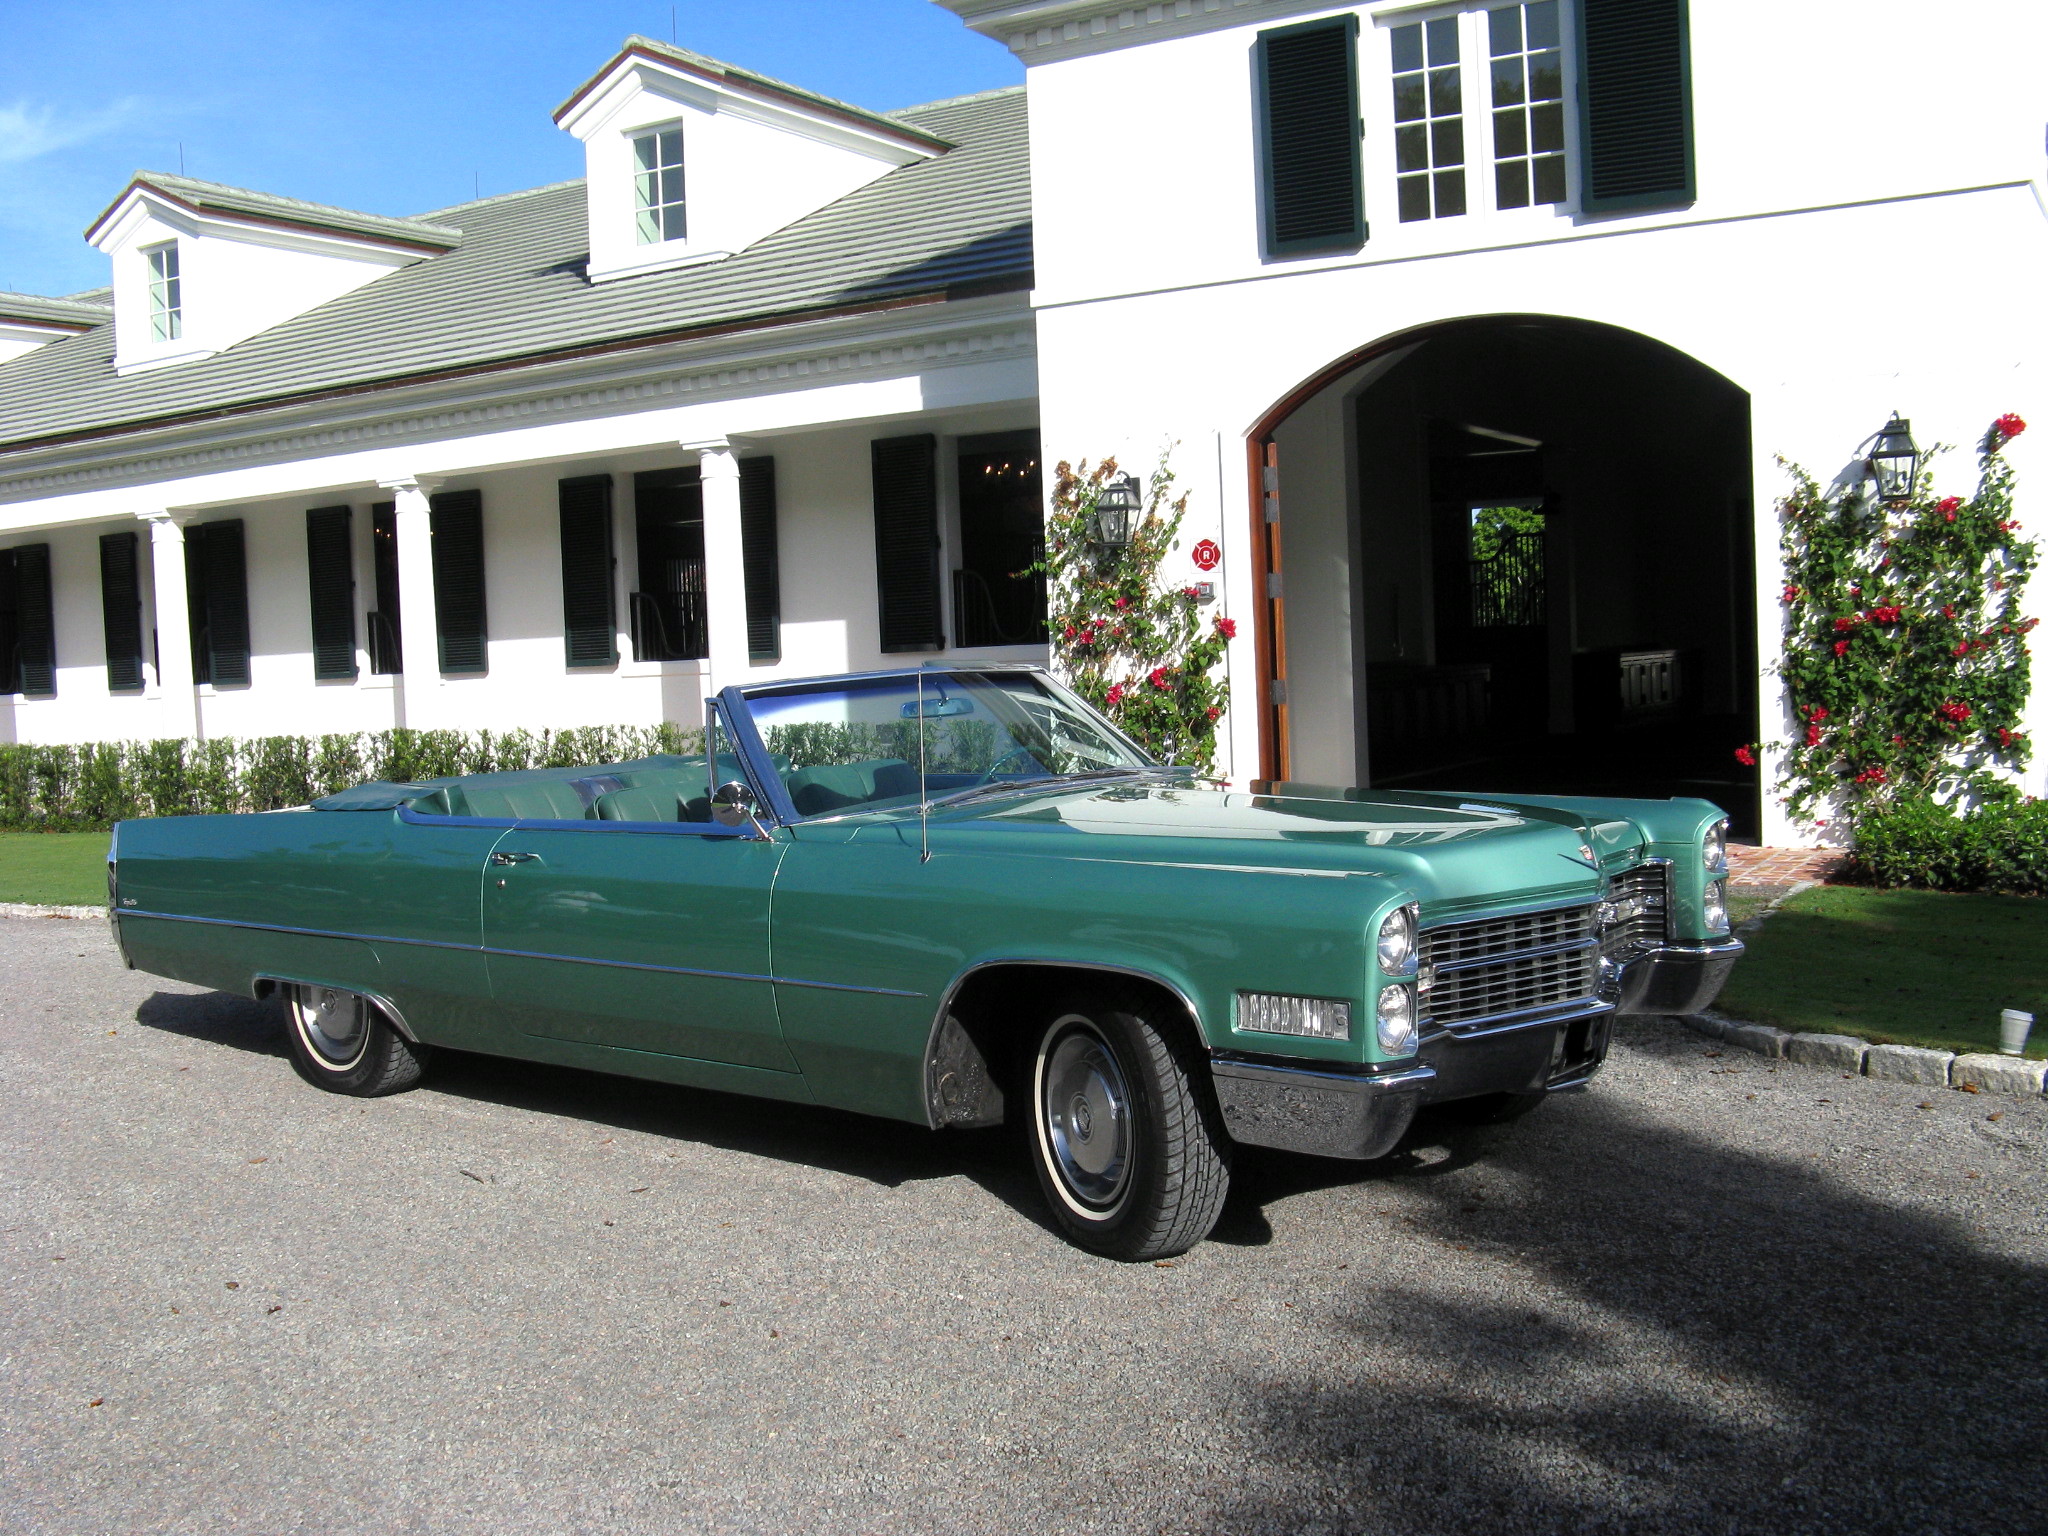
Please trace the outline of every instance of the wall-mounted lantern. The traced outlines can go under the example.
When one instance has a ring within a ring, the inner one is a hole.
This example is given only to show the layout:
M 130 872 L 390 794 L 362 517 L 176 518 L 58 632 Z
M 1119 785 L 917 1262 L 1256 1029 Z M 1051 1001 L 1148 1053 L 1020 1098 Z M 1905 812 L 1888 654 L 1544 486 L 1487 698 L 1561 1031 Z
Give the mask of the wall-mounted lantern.
M 1909 500 L 1915 487 L 1921 454 L 1911 435 L 1909 422 L 1894 414 L 1877 437 L 1868 459 L 1870 472 L 1877 483 L 1880 499 L 1890 504 Z
M 1113 549 L 1129 546 L 1143 508 L 1142 488 L 1135 476 L 1125 473 L 1107 482 L 1099 492 L 1094 514 L 1095 543 Z

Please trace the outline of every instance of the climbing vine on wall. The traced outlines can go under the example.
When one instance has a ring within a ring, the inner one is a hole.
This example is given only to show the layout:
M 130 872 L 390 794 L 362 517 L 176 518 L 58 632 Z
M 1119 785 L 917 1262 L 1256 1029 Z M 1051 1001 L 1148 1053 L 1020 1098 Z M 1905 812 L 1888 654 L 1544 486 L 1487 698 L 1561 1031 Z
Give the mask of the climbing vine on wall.
M 2038 621 L 2021 617 L 2020 598 L 2037 556 L 2013 514 L 2013 470 L 2001 451 L 2027 424 L 2010 413 L 1994 422 L 1979 446 L 1979 482 L 1973 495 L 1936 497 L 1925 466 L 1905 503 L 1885 504 L 1857 489 L 1831 496 L 1803 468 L 1784 460 L 1794 488 L 1780 503 L 1785 645 L 1782 667 L 1798 733 L 1787 747 L 1783 785 L 1792 814 L 1811 820 L 1833 803 L 1854 823 L 1863 813 L 1903 799 L 2002 800 L 2014 792 L 1996 770 L 2023 767 L 2032 748 L 2019 726 L 2029 690 L 2029 633 Z
M 1160 759 L 1213 772 L 1217 724 L 1228 704 L 1229 684 L 1213 675 L 1236 631 L 1233 619 L 1204 620 L 1194 587 L 1161 585 L 1159 567 L 1176 546 L 1188 499 L 1171 495 L 1174 478 L 1164 455 L 1146 485 L 1144 510 L 1127 545 L 1107 548 L 1096 540 L 1096 508 L 1104 487 L 1119 473 L 1116 459 L 1056 465 L 1045 556 L 1033 569 L 1048 579 L 1050 636 L 1053 652 L 1069 684 Z

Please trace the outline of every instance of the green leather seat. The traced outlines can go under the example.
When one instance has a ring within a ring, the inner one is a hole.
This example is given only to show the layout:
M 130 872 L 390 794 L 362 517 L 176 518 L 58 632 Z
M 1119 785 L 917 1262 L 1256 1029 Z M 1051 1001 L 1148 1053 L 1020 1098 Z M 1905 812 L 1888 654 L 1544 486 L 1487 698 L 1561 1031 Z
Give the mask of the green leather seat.
M 483 777 L 450 787 L 452 814 L 495 819 L 540 820 L 590 820 L 592 812 L 574 786 L 565 781 L 531 781 L 513 784 L 494 783 Z
M 673 794 L 662 794 L 652 789 L 626 788 L 599 796 L 595 808 L 598 819 L 609 821 L 640 822 L 673 822 L 679 819 L 679 799 Z

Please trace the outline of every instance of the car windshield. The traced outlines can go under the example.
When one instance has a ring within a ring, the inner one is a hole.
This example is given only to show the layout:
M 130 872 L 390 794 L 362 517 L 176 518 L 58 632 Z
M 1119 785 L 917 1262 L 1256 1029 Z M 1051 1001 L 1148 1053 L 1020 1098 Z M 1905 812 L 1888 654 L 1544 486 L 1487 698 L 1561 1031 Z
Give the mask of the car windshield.
M 854 808 L 916 804 L 920 795 L 920 759 L 923 765 L 923 794 L 933 799 L 1057 778 L 1142 772 L 1157 766 L 1086 703 L 1041 674 L 1025 672 L 928 672 L 749 690 L 745 696 L 754 722 L 798 812 L 808 818 Z

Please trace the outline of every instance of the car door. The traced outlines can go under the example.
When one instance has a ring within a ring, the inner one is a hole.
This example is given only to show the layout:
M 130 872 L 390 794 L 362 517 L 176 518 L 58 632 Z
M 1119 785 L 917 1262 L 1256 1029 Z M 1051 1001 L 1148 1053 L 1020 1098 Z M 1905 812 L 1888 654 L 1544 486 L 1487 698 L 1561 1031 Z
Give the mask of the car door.
M 702 823 L 637 824 L 594 822 L 517 823 L 499 838 L 484 872 L 483 927 L 494 999 L 518 1029 L 535 1036 L 794 1073 L 798 1066 L 780 1036 L 770 973 L 769 903 L 776 870 L 787 848 L 786 833 L 759 836 Z

